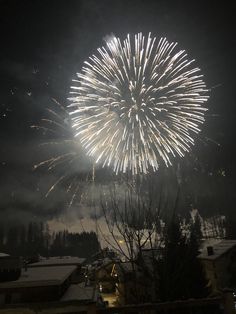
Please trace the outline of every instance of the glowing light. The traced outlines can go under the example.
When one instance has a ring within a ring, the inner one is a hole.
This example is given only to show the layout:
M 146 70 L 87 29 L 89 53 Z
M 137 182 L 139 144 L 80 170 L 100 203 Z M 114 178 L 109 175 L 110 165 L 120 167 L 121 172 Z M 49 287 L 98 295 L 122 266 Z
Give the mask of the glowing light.
M 172 165 L 173 160 L 177 155 L 183 157 L 190 149 L 194 142 L 194 138 L 200 131 L 200 126 L 204 121 L 204 114 L 207 109 L 204 105 L 208 98 L 206 86 L 198 68 L 191 67 L 194 60 L 188 60 L 186 51 L 176 49 L 177 43 L 169 43 L 165 37 L 158 40 L 150 34 L 145 38 L 141 32 L 132 37 L 128 36 L 123 42 L 118 38 L 114 37 L 106 41 L 106 47 L 98 48 L 97 54 L 90 57 L 89 62 L 85 61 L 81 73 L 77 73 L 78 80 L 73 80 L 70 99 L 71 103 L 68 107 L 72 122 L 75 137 L 78 137 L 87 154 L 103 165 L 111 167 L 117 173 L 130 171 L 134 174 L 141 173 L 146 173 L 151 169 L 156 171 L 163 160 L 166 166 Z

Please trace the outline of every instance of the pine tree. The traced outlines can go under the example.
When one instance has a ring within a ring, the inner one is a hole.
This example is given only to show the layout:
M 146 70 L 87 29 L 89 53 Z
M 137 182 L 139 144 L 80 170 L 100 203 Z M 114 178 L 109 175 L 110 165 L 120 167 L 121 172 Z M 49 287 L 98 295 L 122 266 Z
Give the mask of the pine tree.
M 190 236 L 187 243 L 187 250 L 188 254 L 187 258 L 188 262 L 188 267 L 186 267 L 185 275 L 187 279 L 186 284 L 186 296 L 190 298 L 206 297 L 209 292 L 208 287 L 207 289 L 208 282 L 205 275 L 205 272 L 201 263 L 197 256 L 198 256 L 200 252 L 199 250 L 201 242 L 202 237 L 201 226 L 199 216 L 196 216 L 195 221 L 192 222 L 190 226 Z
M 181 299 L 184 297 L 183 292 L 183 280 L 185 279 L 183 276 L 184 269 L 183 268 L 183 263 L 186 251 L 185 237 L 181 234 L 180 223 L 179 218 L 174 215 L 172 219 L 166 228 L 165 239 L 165 246 L 162 259 L 159 261 L 160 283 L 160 296 L 162 301 Z
M 232 240 L 236 239 L 236 217 L 233 215 L 228 215 L 226 218 L 226 238 L 228 239 L 232 239 Z
M 183 235 L 181 229 L 181 222 L 179 218 L 174 216 L 166 228 L 165 242 L 165 246 L 162 259 L 159 262 L 160 284 L 160 296 L 162 301 L 167 301 L 200 297 L 206 296 L 208 292 L 207 285 L 207 281 L 200 261 L 197 257 L 199 253 L 199 248 L 201 237 L 201 231 L 198 219 L 190 225 L 190 234 L 189 238 Z

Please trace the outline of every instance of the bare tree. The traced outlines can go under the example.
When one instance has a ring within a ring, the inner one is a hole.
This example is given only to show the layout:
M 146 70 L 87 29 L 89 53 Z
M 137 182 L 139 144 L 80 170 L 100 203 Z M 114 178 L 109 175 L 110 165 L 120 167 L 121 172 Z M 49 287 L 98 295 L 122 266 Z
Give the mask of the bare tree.
M 197 256 L 198 252 L 198 233 L 200 226 L 195 221 L 193 229 L 193 222 L 188 222 L 179 215 L 177 213 L 179 205 L 180 187 L 178 187 L 174 202 L 168 202 L 161 188 L 150 184 L 146 189 L 142 189 L 142 182 L 127 182 L 125 193 L 121 196 L 115 185 L 109 192 L 101 197 L 100 205 L 108 230 L 109 235 L 106 235 L 98 223 L 98 229 L 104 240 L 126 260 L 131 266 L 132 272 L 133 294 L 132 301 L 129 295 L 128 302 L 143 302 L 173 299 L 188 296 L 198 296 L 195 290 L 190 288 L 191 286 L 189 278 L 193 278 L 196 282 L 196 286 L 201 287 L 199 294 L 204 293 L 205 283 L 204 274 L 200 275 L 201 268 L 198 264 Z M 163 221 L 163 215 L 166 211 L 167 205 L 169 209 L 169 218 Z M 191 274 L 198 270 L 199 274 L 197 279 Z M 142 299 L 143 295 L 149 296 L 149 297 Z M 184 287 L 181 290 L 182 282 Z M 172 207 L 172 216 L 170 213 Z M 173 290 L 173 294 L 169 292 Z M 192 240 L 196 238 L 195 242 Z
M 140 301 L 140 291 L 141 289 L 146 296 L 148 295 L 146 289 L 150 289 L 150 283 L 155 286 L 152 292 L 157 298 L 158 292 L 158 272 L 154 270 L 156 267 L 157 249 L 161 249 L 163 238 L 163 225 L 160 217 L 162 200 L 160 196 L 158 202 L 154 202 L 151 196 L 151 189 L 147 189 L 147 193 L 140 190 L 141 185 L 136 180 L 135 184 L 128 182 L 123 197 L 119 197 L 116 185 L 112 187 L 107 195 L 101 197 L 100 206 L 110 235 L 106 235 L 98 222 L 97 227 L 100 233 L 109 246 L 116 250 L 125 261 L 130 263 L 132 269 L 134 289 L 134 300 Z M 143 251 L 148 248 L 148 251 Z

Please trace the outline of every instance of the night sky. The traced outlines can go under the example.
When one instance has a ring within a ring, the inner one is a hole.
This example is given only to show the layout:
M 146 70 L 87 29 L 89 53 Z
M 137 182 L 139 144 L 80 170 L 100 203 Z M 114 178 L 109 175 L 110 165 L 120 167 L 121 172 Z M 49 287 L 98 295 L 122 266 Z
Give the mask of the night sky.
M 66 107 L 71 81 L 80 70 L 83 63 L 100 46 L 104 44 L 104 38 L 111 34 L 125 39 L 126 33 L 150 32 L 158 38 L 164 36 L 170 41 L 178 41 L 180 49 L 185 49 L 190 57 L 196 59 L 196 63 L 201 69 L 210 92 L 210 99 L 207 105 L 209 109 L 202 133 L 191 153 L 180 162 L 183 179 L 188 190 L 183 187 L 183 192 L 188 199 L 192 195 L 198 209 L 205 214 L 232 212 L 236 200 L 235 191 L 235 118 L 236 114 L 235 99 L 235 62 L 236 48 L 234 7 L 230 2 L 190 1 L 115 1 L 109 0 L 60 1 L 56 0 L 40 1 L 0 1 L 0 29 L 1 33 L 0 84 L 1 88 L 0 111 L 0 200 L 1 220 L 53 219 L 66 211 L 65 198 L 65 191 L 62 186 L 48 198 L 43 197 L 50 185 L 57 177 L 57 172 L 49 173 L 45 170 L 33 171 L 34 164 L 42 160 L 53 151 L 46 152 L 39 147 L 40 143 L 47 140 L 51 135 L 36 131 L 30 127 L 39 124 L 41 119 L 46 116 L 46 108 L 54 106 L 52 98 L 54 98 Z M 86 208 L 72 208 L 80 216 L 86 215 Z M 86 172 L 86 166 L 82 161 L 75 171 Z

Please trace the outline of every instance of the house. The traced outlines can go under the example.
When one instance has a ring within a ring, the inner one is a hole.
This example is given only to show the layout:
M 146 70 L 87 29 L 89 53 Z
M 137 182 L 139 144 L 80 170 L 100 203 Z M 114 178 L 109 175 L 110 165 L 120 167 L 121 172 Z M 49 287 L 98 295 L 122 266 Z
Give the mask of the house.
M 225 288 L 231 288 L 236 289 L 236 240 L 224 240 L 214 245 L 209 246 L 204 249 L 198 257 L 201 261 L 204 267 L 206 274 L 206 276 L 209 280 L 211 285 L 212 292 L 216 293 Z
M 156 301 L 156 296 L 155 283 L 153 279 L 153 272 L 152 274 L 146 269 L 150 266 L 144 267 L 140 267 L 137 262 L 119 262 L 121 263 L 116 263 L 113 272 L 113 276 L 116 277 L 116 288 L 117 302 L 119 305 L 123 305 L 135 303 L 140 302 L 138 303 L 143 303 Z
M 79 284 L 72 284 L 71 281 L 73 274 L 76 270 L 76 266 L 71 265 L 67 266 L 63 265 L 64 266 L 55 266 L 33 267 L 21 271 L 21 275 L 17 280 L 0 283 L 0 314 L 7 314 L 11 313 L 20 314 L 34 314 L 38 313 L 53 314 L 58 313 L 62 314 L 75 313 L 82 313 L 95 314 L 98 305 L 105 307 L 104 304 L 96 288 L 91 286 L 86 286 L 84 282 Z
M 113 276 L 112 275 L 113 270 L 116 262 L 109 258 L 104 258 L 104 259 L 101 265 L 97 266 L 95 270 L 95 280 L 99 288 L 100 292 L 106 293 L 110 293 L 115 292 L 115 281 Z
M 85 272 L 86 283 L 87 285 L 91 284 L 95 285 L 99 288 L 100 292 L 106 293 L 110 293 L 115 291 L 115 284 L 114 277 L 112 277 L 112 271 L 114 267 L 115 263 L 116 262 L 108 258 L 104 258 L 103 260 L 96 261 L 86 267 Z
M 84 282 L 79 284 L 71 284 L 68 288 L 59 299 L 52 301 L 42 301 L 27 303 L 7 304 L 4 306 L 0 307 L 0 314 L 40 314 L 38 313 L 47 314 L 52 314 L 59 313 L 61 314 L 78 313 L 97 314 L 97 307 L 104 307 L 104 303 L 102 299 L 99 295 L 97 291 L 92 287 L 86 287 Z
M 25 270 L 21 270 L 20 276 L 17 280 L 4 282 L 0 283 L 0 305 L 19 303 L 32 302 L 55 301 L 60 299 L 71 283 L 71 279 L 73 274 L 76 270 L 76 266 L 52 266 L 50 267 L 45 267 L 29 268 Z

